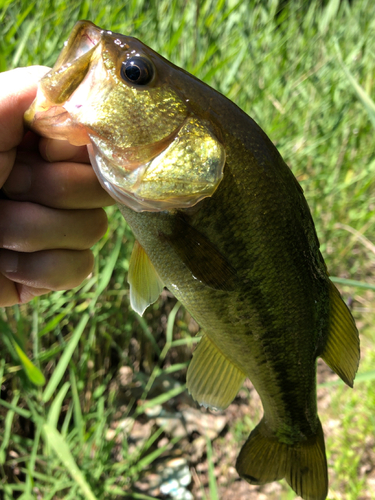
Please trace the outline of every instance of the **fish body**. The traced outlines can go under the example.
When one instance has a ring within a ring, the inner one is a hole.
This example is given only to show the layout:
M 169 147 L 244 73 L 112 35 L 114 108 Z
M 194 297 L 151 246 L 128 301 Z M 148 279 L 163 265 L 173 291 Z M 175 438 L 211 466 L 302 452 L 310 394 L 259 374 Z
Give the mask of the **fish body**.
M 157 298 L 164 285 L 187 307 L 202 328 L 203 336 L 195 352 L 187 374 L 188 389 L 199 403 L 223 409 L 231 402 L 246 377 L 250 378 L 261 398 L 264 416 L 243 447 L 237 461 L 238 474 L 252 484 L 262 484 L 285 477 L 293 489 L 306 500 L 326 499 L 328 484 L 323 432 L 317 412 L 316 385 L 316 360 L 320 355 L 348 385 L 352 386 L 359 360 L 359 339 L 353 318 L 328 276 L 309 209 L 300 186 L 270 140 L 254 121 L 229 100 L 183 70 L 176 67 L 136 39 L 103 30 L 84 20 L 76 25 L 54 68 L 42 79 L 36 100 L 25 116 L 27 125 L 44 136 L 67 139 L 74 144 L 87 144 L 94 168 L 102 184 L 116 200 L 136 239 L 129 270 L 132 307 L 140 313 Z

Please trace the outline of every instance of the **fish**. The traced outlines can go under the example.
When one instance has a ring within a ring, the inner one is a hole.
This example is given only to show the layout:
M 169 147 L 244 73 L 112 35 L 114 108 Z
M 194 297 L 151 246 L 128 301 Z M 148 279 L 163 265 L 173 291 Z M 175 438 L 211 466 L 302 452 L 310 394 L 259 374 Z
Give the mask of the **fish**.
M 317 409 L 316 365 L 318 356 L 351 388 L 360 359 L 359 337 L 354 319 L 328 274 L 310 211 L 300 185 L 272 142 L 256 122 L 227 98 L 187 72 L 171 63 L 136 38 L 101 29 L 89 21 L 79 21 L 75 25 L 54 66 L 40 81 L 35 100 L 25 114 L 25 124 L 41 136 L 67 140 L 74 145 L 87 145 L 91 163 L 103 188 L 114 198 L 136 238 L 129 265 L 130 304 L 140 314 L 159 297 L 163 287 L 167 287 L 188 310 L 201 327 L 201 337 L 187 370 L 187 388 L 196 401 L 207 407 L 225 409 L 234 399 L 246 378 L 250 379 L 261 399 L 264 415 L 241 449 L 235 465 L 239 476 L 251 484 L 260 485 L 285 478 L 293 490 L 305 500 L 325 500 L 329 489 L 324 436 Z

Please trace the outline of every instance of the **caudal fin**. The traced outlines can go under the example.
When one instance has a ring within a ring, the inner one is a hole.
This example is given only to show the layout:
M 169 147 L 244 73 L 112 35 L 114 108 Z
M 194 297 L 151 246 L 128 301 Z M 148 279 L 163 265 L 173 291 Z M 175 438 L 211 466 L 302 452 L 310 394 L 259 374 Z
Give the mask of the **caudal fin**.
M 295 492 L 305 500 L 325 500 L 328 492 L 328 479 L 323 430 L 319 421 L 316 435 L 294 445 L 288 445 L 280 442 L 271 435 L 263 419 L 251 433 L 247 441 L 241 450 L 236 463 L 236 468 L 240 476 L 251 484 L 260 485 L 285 478 L 288 483 Z

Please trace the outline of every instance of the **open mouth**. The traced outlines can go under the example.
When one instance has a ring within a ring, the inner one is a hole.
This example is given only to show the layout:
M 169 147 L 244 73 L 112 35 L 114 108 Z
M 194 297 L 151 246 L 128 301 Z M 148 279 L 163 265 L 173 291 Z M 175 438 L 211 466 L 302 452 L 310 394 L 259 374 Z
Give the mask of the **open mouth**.
M 64 47 L 51 71 L 41 80 L 41 88 L 46 99 L 56 105 L 64 103 L 72 94 L 77 88 L 85 77 L 89 69 L 93 54 L 101 39 L 102 31 L 89 21 L 78 21 L 74 27 L 69 39 L 65 42 Z
M 88 144 L 90 140 L 84 128 L 77 124 L 72 122 L 70 115 L 63 106 L 79 86 L 89 71 L 94 52 L 100 43 L 102 31 L 89 21 L 79 21 L 75 25 L 71 34 L 59 56 L 54 66 L 40 81 L 37 96 L 30 108 L 25 112 L 24 119 L 26 126 L 43 136 L 58 139 L 68 139 L 73 145 L 81 145 Z
M 78 21 L 74 27 L 69 38 L 64 44 L 64 48 L 61 52 L 56 62 L 53 70 L 55 71 L 68 63 L 70 64 L 84 55 L 100 42 L 102 30 L 89 21 Z

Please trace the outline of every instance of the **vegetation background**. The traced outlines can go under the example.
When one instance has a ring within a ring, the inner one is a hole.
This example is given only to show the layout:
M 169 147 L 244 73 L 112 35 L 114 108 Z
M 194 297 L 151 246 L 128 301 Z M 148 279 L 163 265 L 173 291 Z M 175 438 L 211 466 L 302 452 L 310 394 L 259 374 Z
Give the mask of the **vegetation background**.
M 375 389 L 374 277 L 375 259 L 375 161 L 374 146 L 375 106 L 371 98 L 375 92 L 375 3 L 371 0 L 248 0 L 121 0 L 102 1 L 50 0 L 0 0 L 0 71 L 32 64 L 52 65 L 76 20 L 89 19 L 106 29 L 136 36 L 161 54 L 222 92 L 250 114 L 273 140 L 302 185 L 311 208 L 327 265 L 352 310 L 361 332 L 362 360 L 354 391 L 345 387 L 323 363 L 319 362 L 319 411 L 325 432 L 330 480 L 329 499 L 375 499 Z M 261 415 L 261 405 L 249 382 L 226 412 L 217 413 L 198 409 L 185 392 L 184 379 L 198 327 L 166 290 L 142 319 L 129 309 L 127 270 L 134 238 L 115 207 L 107 209 L 111 227 L 95 248 L 96 262 L 94 273 L 76 290 L 43 296 L 24 306 L 0 310 L 0 384 L 0 497 L 7 499 L 125 499 L 173 498 L 291 500 L 296 497 L 283 481 L 260 488 L 239 481 L 233 468 L 238 450 Z M 25 351 L 36 368 L 22 358 Z

